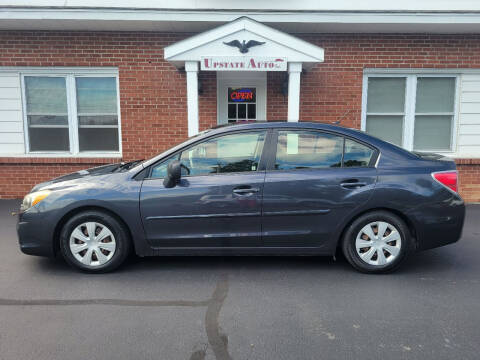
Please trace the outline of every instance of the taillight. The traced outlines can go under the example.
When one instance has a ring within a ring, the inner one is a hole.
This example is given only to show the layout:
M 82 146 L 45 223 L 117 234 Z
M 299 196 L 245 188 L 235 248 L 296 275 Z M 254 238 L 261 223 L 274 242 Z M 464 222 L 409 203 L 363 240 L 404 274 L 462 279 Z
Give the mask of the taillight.
M 438 182 L 449 189 L 456 193 L 457 191 L 458 193 L 458 176 L 457 171 L 446 171 L 444 172 L 438 172 L 432 173 L 432 177 Z

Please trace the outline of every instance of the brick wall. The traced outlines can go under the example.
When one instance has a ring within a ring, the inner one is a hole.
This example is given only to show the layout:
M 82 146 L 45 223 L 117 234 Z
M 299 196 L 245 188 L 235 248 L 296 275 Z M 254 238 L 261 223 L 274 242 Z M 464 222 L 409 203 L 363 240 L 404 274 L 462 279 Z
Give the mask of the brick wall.
M 119 75 L 122 130 L 123 160 L 127 160 L 150 157 L 185 139 L 187 135 L 186 80 L 185 73 L 177 70 L 163 59 L 163 48 L 190 35 L 184 34 L 132 32 L 0 32 L 0 66 L 71 66 L 96 67 L 109 66 L 118 67 Z M 325 62 L 302 74 L 300 117 L 303 121 L 333 122 L 340 120 L 342 125 L 360 128 L 360 122 L 363 68 L 480 68 L 480 35 L 425 35 L 341 34 L 315 35 L 302 35 L 305 40 L 325 48 Z M 109 162 L 113 159 L 24 159 L 0 158 L 0 198 L 22 196 L 37 182 L 96 164 Z M 199 96 L 200 130 L 216 125 L 216 73 L 201 72 L 199 78 L 204 92 Z M 267 79 L 267 120 L 286 120 L 288 107 L 287 100 L 281 93 L 281 86 L 285 79 L 286 73 L 269 73 Z M 477 176 L 480 172 L 480 162 L 468 160 L 459 160 L 459 168 L 461 176 L 461 193 L 467 201 L 480 201 L 480 183 Z

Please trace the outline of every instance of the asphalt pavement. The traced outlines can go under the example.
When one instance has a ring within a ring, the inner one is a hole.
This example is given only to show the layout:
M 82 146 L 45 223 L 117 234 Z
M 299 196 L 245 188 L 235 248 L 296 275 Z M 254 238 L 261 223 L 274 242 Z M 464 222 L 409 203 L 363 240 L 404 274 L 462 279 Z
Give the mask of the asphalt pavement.
M 468 205 L 463 238 L 456 244 L 416 254 L 407 260 L 399 271 L 386 275 L 366 275 L 355 272 L 343 258 L 309 257 L 182 257 L 134 258 L 114 273 L 97 275 L 82 274 L 71 269 L 60 259 L 48 259 L 23 255 L 19 250 L 15 231 L 16 219 L 9 212 L 18 208 L 19 200 L 1 200 L 0 205 L 0 360 L 89 359 L 195 359 L 316 359 L 480 359 L 480 205 Z

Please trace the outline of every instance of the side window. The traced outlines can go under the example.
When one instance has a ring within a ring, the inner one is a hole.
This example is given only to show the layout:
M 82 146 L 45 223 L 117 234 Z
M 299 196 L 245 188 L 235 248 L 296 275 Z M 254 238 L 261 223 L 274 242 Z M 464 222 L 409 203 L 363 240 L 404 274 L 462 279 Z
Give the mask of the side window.
M 181 153 L 180 160 L 182 164 L 190 170 L 190 175 L 201 175 L 221 173 L 256 171 L 259 163 L 264 143 L 266 132 L 262 131 L 260 132 L 240 133 L 227 135 L 208 140 L 192 147 Z
M 175 160 L 179 160 L 179 155 L 178 153 L 157 164 L 153 167 L 151 173 L 150 177 L 153 178 L 162 178 L 166 177 L 167 173 L 167 168 L 170 163 Z
M 369 164 L 374 152 L 372 149 L 355 141 L 349 139 L 345 139 L 345 148 L 343 164 L 344 167 L 367 167 Z
M 343 137 L 315 131 L 278 131 L 278 138 L 275 168 L 277 170 L 305 169 L 314 168 L 320 168 L 341 167 L 343 148 Z

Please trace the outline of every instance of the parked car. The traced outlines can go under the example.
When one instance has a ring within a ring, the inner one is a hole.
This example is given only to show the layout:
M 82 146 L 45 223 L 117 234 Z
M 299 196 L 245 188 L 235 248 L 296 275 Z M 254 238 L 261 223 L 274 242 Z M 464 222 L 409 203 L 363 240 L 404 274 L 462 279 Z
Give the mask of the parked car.
M 390 271 L 398 267 L 410 253 L 456 242 L 461 236 L 465 211 L 464 203 L 457 191 L 457 173 L 454 161 L 441 155 L 413 153 L 356 130 L 316 123 L 267 122 L 242 124 L 208 130 L 149 160 L 103 166 L 70 174 L 35 186 L 24 199 L 19 216 L 18 233 L 21 251 L 30 255 L 53 256 L 61 254 L 70 265 L 88 272 L 106 272 L 117 268 L 132 251 L 140 256 L 193 255 L 332 255 L 341 250 L 350 264 L 359 271 L 373 273 Z

